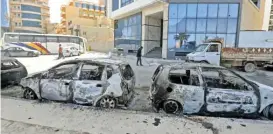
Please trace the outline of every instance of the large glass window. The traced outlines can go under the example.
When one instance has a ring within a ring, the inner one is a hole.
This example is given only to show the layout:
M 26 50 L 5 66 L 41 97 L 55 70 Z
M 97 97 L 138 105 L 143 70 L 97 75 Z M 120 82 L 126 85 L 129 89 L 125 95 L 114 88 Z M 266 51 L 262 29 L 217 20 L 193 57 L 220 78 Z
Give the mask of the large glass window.
M 198 4 L 198 12 L 197 17 L 200 18 L 206 18 L 207 16 L 207 4 Z
M 177 4 L 170 4 L 169 13 L 169 18 L 177 18 L 178 16 L 177 17 L 178 12 L 177 8 Z
M 41 20 L 41 15 L 37 14 L 27 13 L 22 13 L 22 18 L 32 19 L 36 19 Z
M 41 27 L 41 23 L 37 21 L 33 21 L 23 20 L 22 23 L 23 26 L 32 27 Z
M 41 13 L 41 9 L 42 8 L 28 5 L 23 5 L 22 3 L 21 8 L 21 10 L 24 11 L 29 11 Z
M 133 0 L 121 0 L 121 7 L 125 6 L 135 1 Z
M 131 49 L 137 49 L 141 44 L 141 35 L 142 37 L 141 31 L 142 27 L 141 14 L 137 14 L 135 15 L 130 16 L 126 18 L 125 18 L 115 21 L 115 28 L 114 32 L 115 40 L 115 46 L 124 48 L 125 47 Z
M 119 7 L 119 0 L 112 0 L 112 11 L 114 11 L 118 9 Z
M 206 39 L 210 39 L 221 38 L 224 40 L 224 46 L 235 46 L 237 32 L 239 13 L 238 15 L 239 9 L 239 4 L 235 3 L 228 4 L 226 3 L 216 4 L 218 3 L 193 3 L 187 4 L 171 3 L 169 6 L 168 41 L 168 47 L 171 54 L 174 51 L 184 51 L 185 49 L 189 50 L 190 46 L 194 46 L 193 48 L 199 44 L 203 43 Z M 180 40 L 181 36 L 179 39 L 177 35 L 184 36 L 184 40 Z
M 218 4 L 209 4 L 208 7 L 208 18 L 217 18 L 218 14 L 217 16 L 218 12 Z
M 188 4 L 187 7 L 187 17 L 190 18 L 196 18 L 197 12 L 197 4 Z

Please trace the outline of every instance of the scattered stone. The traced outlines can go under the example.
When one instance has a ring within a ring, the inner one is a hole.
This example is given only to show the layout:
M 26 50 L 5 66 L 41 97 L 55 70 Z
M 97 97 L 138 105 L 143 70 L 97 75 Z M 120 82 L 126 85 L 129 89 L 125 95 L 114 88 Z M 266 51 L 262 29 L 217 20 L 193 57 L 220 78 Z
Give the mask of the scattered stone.
M 154 118 L 155 122 L 152 124 L 155 126 L 157 126 L 161 123 L 159 118 Z
M 56 132 L 57 132 L 60 130 L 58 129 L 53 130 Z
M 246 127 L 246 125 L 244 124 L 240 124 L 241 126 Z
M 232 128 L 229 124 L 227 127 L 227 129 L 231 129 Z
M 147 123 L 147 121 L 143 121 L 143 123 Z
M 27 118 L 30 119 L 32 119 L 32 117 Z
M 130 118 L 125 118 L 128 120 Z
M 232 121 L 234 121 L 234 119 L 229 119 Z

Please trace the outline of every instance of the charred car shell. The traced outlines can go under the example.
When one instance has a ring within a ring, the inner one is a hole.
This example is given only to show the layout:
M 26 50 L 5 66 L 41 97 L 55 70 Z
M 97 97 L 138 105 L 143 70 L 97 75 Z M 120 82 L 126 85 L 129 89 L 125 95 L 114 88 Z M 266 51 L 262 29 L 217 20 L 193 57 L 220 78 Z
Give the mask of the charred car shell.
M 160 65 L 156 70 L 152 78 L 152 84 L 150 88 L 150 97 L 152 101 L 153 108 L 157 111 L 162 108 L 165 112 L 170 113 L 198 114 L 214 114 L 226 116 L 243 116 L 252 117 L 261 114 L 273 120 L 273 88 L 259 83 L 248 80 L 232 71 L 222 67 L 207 64 L 189 63 L 181 63 L 183 64 L 164 65 Z
M 27 76 L 28 73 L 27 72 L 26 67 L 22 64 L 16 59 L 14 58 L 2 57 L 1 60 L 1 86 L 3 87 L 12 84 L 19 84 L 22 78 Z
M 107 59 L 78 59 L 66 61 L 57 65 L 46 71 L 34 74 L 25 78 L 21 80 L 21 84 L 24 89 L 24 97 L 30 99 L 44 99 L 56 101 L 67 102 L 73 102 L 79 104 L 90 105 L 94 105 L 103 107 L 108 108 L 113 108 L 119 105 L 126 106 L 130 101 L 133 98 L 135 82 L 135 76 L 133 71 L 129 64 L 125 63 L 125 62 Z

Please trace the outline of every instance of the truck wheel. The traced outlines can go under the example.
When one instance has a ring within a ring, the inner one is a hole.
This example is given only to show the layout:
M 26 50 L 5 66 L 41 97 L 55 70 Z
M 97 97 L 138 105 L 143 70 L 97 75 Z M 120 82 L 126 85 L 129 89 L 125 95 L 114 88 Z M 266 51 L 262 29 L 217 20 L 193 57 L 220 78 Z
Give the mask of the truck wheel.
M 253 63 L 249 62 L 245 64 L 244 68 L 245 72 L 252 72 L 256 71 L 256 65 Z

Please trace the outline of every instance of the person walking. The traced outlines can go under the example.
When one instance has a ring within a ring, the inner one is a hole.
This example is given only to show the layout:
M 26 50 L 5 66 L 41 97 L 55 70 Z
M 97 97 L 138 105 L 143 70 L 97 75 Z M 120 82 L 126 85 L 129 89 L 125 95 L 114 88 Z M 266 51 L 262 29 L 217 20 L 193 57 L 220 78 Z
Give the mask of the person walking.
M 141 58 L 142 54 L 141 56 L 143 47 L 141 46 L 137 51 L 137 56 L 136 54 L 137 58 L 137 63 L 136 63 L 138 67 L 140 62 L 140 66 L 144 66 L 142 64 L 142 59 Z
M 59 55 L 58 59 L 63 58 L 64 59 L 65 58 L 63 54 L 63 49 L 61 45 L 62 44 L 59 44 L 59 48 L 58 53 L 59 51 Z

